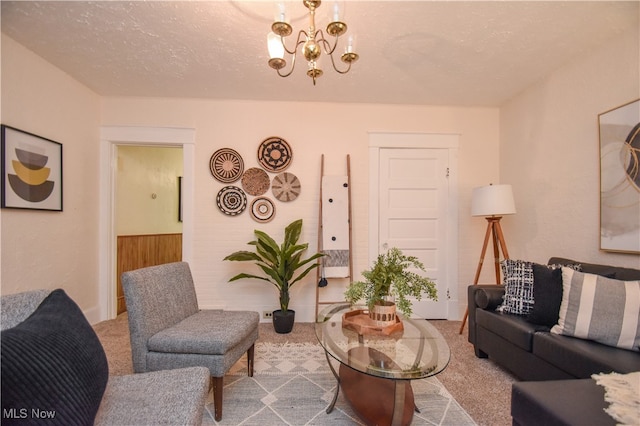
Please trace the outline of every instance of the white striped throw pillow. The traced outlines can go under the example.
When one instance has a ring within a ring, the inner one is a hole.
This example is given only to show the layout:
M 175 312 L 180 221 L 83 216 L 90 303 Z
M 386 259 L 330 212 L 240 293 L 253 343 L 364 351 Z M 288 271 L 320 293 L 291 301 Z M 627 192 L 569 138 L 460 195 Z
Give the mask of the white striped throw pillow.
M 599 342 L 603 344 L 635 351 L 640 351 L 640 281 L 621 281 L 592 274 L 578 272 L 573 269 L 562 267 L 563 295 L 559 315 L 558 323 L 552 327 L 550 332 Z

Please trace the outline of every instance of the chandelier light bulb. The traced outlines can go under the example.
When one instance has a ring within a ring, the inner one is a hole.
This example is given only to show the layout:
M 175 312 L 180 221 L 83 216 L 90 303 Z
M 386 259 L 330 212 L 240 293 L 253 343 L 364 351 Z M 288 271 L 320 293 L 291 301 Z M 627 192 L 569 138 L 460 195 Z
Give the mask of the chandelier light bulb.
M 333 21 L 331 22 L 339 22 L 340 20 L 340 11 L 339 2 L 337 1 L 335 1 L 333 5 Z
M 283 59 L 285 51 L 284 46 L 282 45 L 280 37 L 271 31 L 268 35 L 268 49 L 270 58 L 278 58 Z
M 286 66 L 286 62 L 284 58 L 285 49 L 281 41 L 281 38 L 276 34 L 270 31 L 267 41 L 269 54 L 270 58 L 268 63 L 272 68 L 277 70 L 281 69 Z
M 277 22 L 287 22 L 286 11 L 285 5 L 283 2 L 279 2 L 278 4 L 277 2 L 277 9 L 274 21 Z
M 354 53 L 355 49 L 355 45 L 356 39 L 355 35 L 349 35 L 346 48 L 345 49 L 345 53 Z

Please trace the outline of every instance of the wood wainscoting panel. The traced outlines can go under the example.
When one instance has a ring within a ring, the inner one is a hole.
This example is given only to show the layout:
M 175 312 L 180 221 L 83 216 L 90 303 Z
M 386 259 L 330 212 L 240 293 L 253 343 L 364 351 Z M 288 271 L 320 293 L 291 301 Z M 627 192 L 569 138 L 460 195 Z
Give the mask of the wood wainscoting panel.
M 175 234 L 126 235 L 117 237 L 117 312 L 118 315 L 126 311 L 126 306 L 121 281 L 121 276 L 123 272 L 138 269 L 145 267 L 174 262 L 182 260 L 182 233 Z

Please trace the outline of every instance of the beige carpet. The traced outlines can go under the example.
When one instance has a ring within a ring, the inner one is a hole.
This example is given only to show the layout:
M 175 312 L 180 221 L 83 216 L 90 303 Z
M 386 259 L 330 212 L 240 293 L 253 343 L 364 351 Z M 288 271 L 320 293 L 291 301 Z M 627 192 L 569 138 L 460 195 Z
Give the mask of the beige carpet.
M 510 408 L 510 399 L 511 385 L 515 379 L 487 359 L 479 359 L 475 357 L 472 345 L 467 342 L 466 333 L 459 335 L 458 331 L 461 323 L 457 321 L 431 321 L 447 340 L 451 350 L 451 360 L 447 368 L 437 377 L 447 390 L 475 421 L 478 425 L 511 425 Z M 106 350 L 111 375 L 120 375 L 132 373 L 130 346 L 126 313 L 113 320 L 97 323 L 94 328 Z M 261 322 L 259 341 L 273 343 L 317 343 L 313 323 L 296 323 L 292 332 L 284 335 L 275 333 L 271 324 Z

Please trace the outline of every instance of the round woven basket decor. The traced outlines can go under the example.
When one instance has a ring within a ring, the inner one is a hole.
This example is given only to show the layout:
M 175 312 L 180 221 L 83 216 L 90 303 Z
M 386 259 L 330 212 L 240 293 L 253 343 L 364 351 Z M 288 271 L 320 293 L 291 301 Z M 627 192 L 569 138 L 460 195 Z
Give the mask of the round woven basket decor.
M 259 196 L 265 194 L 268 190 L 270 186 L 270 179 L 267 173 L 261 168 L 254 167 L 246 170 L 243 175 L 241 180 L 244 191 L 250 195 L 255 196 Z
M 292 160 L 292 150 L 288 143 L 284 139 L 277 137 L 269 137 L 262 142 L 258 148 L 257 157 L 260 164 L 264 169 L 270 172 L 279 172 L 285 170 L 290 164 Z
M 271 221 L 275 216 L 275 206 L 272 200 L 268 198 L 264 197 L 260 197 L 253 200 L 251 204 L 251 208 L 250 212 L 254 220 L 258 222 L 265 223 Z
M 244 165 L 242 157 L 234 150 L 229 148 L 222 148 L 214 152 L 210 159 L 210 170 L 215 179 L 223 183 L 232 183 L 238 180 L 242 176 L 244 169 Z
M 280 201 L 287 202 L 295 200 L 299 195 L 301 191 L 301 185 L 299 179 L 291 173 L 287 172 L 283 172 L 274 177 L 272 184 L 272 192 L 276 199 Z
M 218 207 L 222 213 L 231 216 L 235 216 L 240 214 L 247 208 L 247 200 L 246 195 L 241 188 L 234 186 L 225 186 L 217 193 L 216 202 Z

